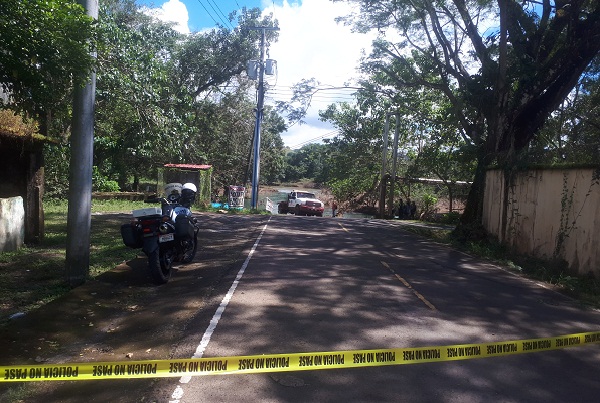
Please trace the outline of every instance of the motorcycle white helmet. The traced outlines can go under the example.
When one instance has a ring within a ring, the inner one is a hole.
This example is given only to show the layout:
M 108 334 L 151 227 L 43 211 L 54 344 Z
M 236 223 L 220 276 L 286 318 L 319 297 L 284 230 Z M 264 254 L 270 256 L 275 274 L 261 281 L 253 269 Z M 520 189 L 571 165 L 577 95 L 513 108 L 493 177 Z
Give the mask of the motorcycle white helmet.
M 184 189 L 192 191 L 193 193 L 197 193 L 197 187 L 192 183 L 185 183 L 182 189 Z

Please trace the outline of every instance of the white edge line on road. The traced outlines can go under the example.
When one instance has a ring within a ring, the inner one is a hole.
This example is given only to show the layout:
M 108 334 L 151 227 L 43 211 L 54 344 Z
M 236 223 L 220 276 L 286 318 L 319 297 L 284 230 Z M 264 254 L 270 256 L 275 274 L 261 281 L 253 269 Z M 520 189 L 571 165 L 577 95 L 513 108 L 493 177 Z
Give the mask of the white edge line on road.
M 209 343 L 212 335 L 218 324 L 224 311 L 231 299 L 251 259 L 254 252 L 258 246 L 261 239 L 272 217 L 269 218 L 255 242 L 242 266 L 239 271 L 229 290 L 222 300 L 203 335 L 202 339 L 195 352 L 191 358 L 202 358 L 203 354 Z M 184 393 L 183 388 L 178 384 L 172 395 L 172 398 L 177 400 L 170 400 L 170 403 L 177 403 Z M 182 384 L 186 384 L 191 380 L 191 376 L 182 376 L 179 381 Z

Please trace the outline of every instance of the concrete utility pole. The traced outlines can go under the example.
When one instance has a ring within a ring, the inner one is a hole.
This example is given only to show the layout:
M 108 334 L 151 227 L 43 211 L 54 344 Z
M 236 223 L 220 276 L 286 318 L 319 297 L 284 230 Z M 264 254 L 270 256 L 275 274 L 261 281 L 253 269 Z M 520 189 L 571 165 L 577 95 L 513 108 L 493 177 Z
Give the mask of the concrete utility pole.
M 389 115 L 386 115 L 385 126 L 383 140 L 382 158 L 381 173 L 380 189 L 379 206 L 379 217 L 383 219 L 385 216 L 385 200 L 387 183 L 386 176 L 386 170 L 387 152 L 389 137 Z
M 391 184 L 390 188 L 388 204 L 388 212 L 391 216 L 393 209 L 394 186 L 396 174 L 397 154 L 399 135 L 399 114 L 395 113 L 387 113 L 386 116 L 384 134 L 383 140 L 382 161 L 379 205 L 379 214 L 380 218 L 385 218 L 386 211 L 385 204 L 387 182 L 386 165 L 388 153 L 389 129 L 389 124 L 390 116 L 395 115 L 396 117 L 396 124 L 392 152 L 393 157 L 392 170 L 390 177 Z
M 75 88 L 74 92 L 71 140 L 71 152 L 68 201 L 67 232 L 66 261 L 66 280 L 73 287 L 84 283 L 89 273 L 90 240 L 91 224 L 91 203 L 92 181 L 94 118 L 95 86 L 96 76 L 92 70 L 87 84 L 82 88 Z M 87 15 L 95 19 L 98 19 L 98 0 L 77 0 L 86 10 Z
M 388 216 L 393 217 L 393 207 L 395 186 L 397 170 L 398 143 L 399 139 L 399 114 L 394 114 L 396 118 L 395 131 L 393 143 L 392 154 L 392 171 L 390 179 L 390 189 L 388 205 Z
M 248 30 L 261 30 L 260 57 L 258 65 L 258 97 L 256 113 L 256 119 L 253 144 L 254 146 L 254 156 L 252 182 L 251 209 L 256 209 L 258 205 L 258 186 L 260 170 L 260 153 L 261 131 L 261 124 L 263 116 L 264 100 L 264 71 L 266 31 L 277 31 L 280 29 L 276 27 L 249 27 Z

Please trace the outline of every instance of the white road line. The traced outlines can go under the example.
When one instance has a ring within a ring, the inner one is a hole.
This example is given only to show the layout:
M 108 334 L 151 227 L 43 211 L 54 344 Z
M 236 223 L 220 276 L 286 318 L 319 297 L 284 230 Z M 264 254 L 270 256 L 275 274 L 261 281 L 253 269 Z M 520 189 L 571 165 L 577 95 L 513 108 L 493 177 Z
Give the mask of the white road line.
M 229 290 L 222 300 L 220 305 L 217 309 L 203 335 L 202 339 L 195 352 L 191 358 L 202 358 L 203 354 L 209 343 L 211 337 L 219 322 L 224 311 L 231 299 L 251 259 L 253 254 L 257 247 L 271 219 L 270 217 L 259 235 L 237 275 Z M 177 386 L 171 397 L 174 400 L 170 400 L 169 403 L 178 403 L 185 393 L 181 385 L 177 385 Z M 191 376 L 184 376 L 179 379 L 180 384 L 186 384 L 191 380 Z

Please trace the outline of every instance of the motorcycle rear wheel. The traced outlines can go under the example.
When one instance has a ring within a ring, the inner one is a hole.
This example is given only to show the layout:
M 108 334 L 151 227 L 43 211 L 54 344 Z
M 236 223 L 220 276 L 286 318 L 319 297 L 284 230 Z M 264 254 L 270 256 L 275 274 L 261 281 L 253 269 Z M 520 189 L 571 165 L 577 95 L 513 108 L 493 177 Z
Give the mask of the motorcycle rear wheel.
M 182 264 L 183 263 L 189 263 L 194 259 L 197 249 L 197 233 L 195 233 L 192 241 L 194 246 L 190 248 L 185 250 L 181 259 Z
M 148 255 L 149 269 L 152 278 L 155 284 L 164 284 L 168 282 L 172 273 L 173 252 L 170 250 L 161 251 L 157 249 Z

